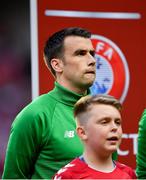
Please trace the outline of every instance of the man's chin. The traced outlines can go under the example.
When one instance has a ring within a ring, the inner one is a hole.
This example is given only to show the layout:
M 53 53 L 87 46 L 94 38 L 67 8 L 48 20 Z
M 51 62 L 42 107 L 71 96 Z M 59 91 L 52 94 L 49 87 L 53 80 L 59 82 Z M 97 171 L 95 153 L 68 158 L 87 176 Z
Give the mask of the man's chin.
M 81 89 L 85 89 L 86 90 L 90 88 L 93 84 L 94 81 L 92 80 L 86 80 L 83 82 L 79 84 L 81 85 L 79 85 Z
M 91 83 L 87 83 L 83 85 L 84 89 L 89 89 L 92 85 L 94 83 L 89 82 Z
M 85 83 L 88 87 L 91 87 L 93 84 L 95 79 L 87 79 Z

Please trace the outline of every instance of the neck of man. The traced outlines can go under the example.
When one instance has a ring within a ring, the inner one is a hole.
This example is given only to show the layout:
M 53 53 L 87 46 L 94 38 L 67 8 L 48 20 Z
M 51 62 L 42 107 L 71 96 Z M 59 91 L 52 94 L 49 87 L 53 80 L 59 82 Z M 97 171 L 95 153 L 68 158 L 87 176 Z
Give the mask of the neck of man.
M 88 87 L 80 87 L 76 85 L 75 85 L 72 83 L 67 82 L 59 80 L 57 80 L 58 83 L 67 89 L 78 94 L 86 95 L 87 93 L 87 91 Z

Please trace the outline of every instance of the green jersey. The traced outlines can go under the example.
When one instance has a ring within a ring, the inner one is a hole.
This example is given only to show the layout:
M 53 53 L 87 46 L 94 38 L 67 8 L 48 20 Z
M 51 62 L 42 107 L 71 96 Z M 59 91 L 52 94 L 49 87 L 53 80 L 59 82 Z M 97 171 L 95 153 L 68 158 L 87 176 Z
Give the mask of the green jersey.
M 138 179 L 146 179 L 146 108 L 143 113 L 142 117 L 139 123 L 138 141 L 138 151 L 136 157 L 137 164 L 136 171 Z
M 76 157 L 82 154 L 83 150 L 83 146 L 75 131 L 76 125 L 73 115 L 73 110 L 74 104 L 83 96 L 68 90 L 55 82 L 55 88 L 47 94 L 42 95 L 37 98 L 33 101 L 20 112 L 17 116 L 11 127 L 11 131 L 7 148 L 4 170 L 3 174 L 3 178 L 8 179 L 18 178 L 19 179 L 25 178 L 40 179 L 50 179 L 58 170 L 69 162 Z

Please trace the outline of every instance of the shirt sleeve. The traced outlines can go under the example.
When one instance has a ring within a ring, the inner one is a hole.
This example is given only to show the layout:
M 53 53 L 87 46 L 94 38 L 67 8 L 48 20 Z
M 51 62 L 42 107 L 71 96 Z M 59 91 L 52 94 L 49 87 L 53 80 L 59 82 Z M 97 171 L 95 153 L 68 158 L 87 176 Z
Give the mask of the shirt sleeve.
M 41 141 L 41 126 L 40 119 L 42 119 L 38 117 L 34 117 L 33 114 L 29 113 L 20 113 L 16 118 L 13 124 L 12 125 L 6 153 L 4 168 L 3 175 L 3 179 L 26 179 L 31 178 L 31 176 L 34 170 L 34 165 L 36 161 L 39 152 Z
M 136 157 L 137 164 L 136 171 L 137 175 L 139 179 L 146 179 L 146 108 L 143 113 L 139 123 L 138 138 L 138 151 Z
M 137 177 L 135 171 L 130 167 L 128 167 L 128 173 L 131 179 L 137 179 Z
M 64 179 L 72 179 L 72 175 L 68 172 L 67 172 L 65 168 L 61 168 L 63 169 L 59 170 L 59 172 L 55 174 L 56 175 L 52 178 L 55 180 Z
M 72 177 L 75 176 L 73 175 L 73 173 L 74 175 L 73 170 L 69 170 L 73 168 L 71 167 L 75 166 L 71 163 L 68 163 L 67 165 L 62 168 L 55 174 L 53 178 L 54 180 L 65 179 L 76 179 Z

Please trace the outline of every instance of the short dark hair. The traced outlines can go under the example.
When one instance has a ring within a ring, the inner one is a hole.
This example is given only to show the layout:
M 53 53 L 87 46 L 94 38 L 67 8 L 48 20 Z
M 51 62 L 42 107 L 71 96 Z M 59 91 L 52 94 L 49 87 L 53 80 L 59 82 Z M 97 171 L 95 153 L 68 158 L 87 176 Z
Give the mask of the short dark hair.
M 110 105 L 114 107 L 120 112 L 122 107 L 122 105 L 119 100 L 113 97 L 114 96 L 107 95 L 101 94 L 103 95 L 97 94 L 99 95 L 89 95 L 85 96 L 78 100 L 76 104 L 74 106 L 74 117 L 78 117 L 81 114 L 88 111 L 91 105 L 97 104 L 101 104 Z
M 44 55 L 46 63 L 48 67 L 55 76 L 55 72 L 51 65 L 51 59 L 56 58 L 63 58 L 64 54 L 64 41 L 65 37 L 70 36 L 77 36 L 86 38 L 90 38 L 92 33 L 87 30 L 79 27 L 70 27 L 61 30 L 55 33 L 49 37 L 45 44 L 44 51 Z

